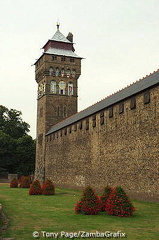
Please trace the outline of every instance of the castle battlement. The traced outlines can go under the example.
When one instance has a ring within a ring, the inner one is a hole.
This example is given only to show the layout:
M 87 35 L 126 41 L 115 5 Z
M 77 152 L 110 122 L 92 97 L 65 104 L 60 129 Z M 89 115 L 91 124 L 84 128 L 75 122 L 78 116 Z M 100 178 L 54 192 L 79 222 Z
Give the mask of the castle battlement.
M 42 57 L 36 63 L 36 80 L 38 84 L 38 104 L 37 127 L 37 146 L 36 177 L 43 179 L 51 179 L 56 185 L 64 187 L 81 189 L 89 184 L 100 191 L 106 185 L 114 186 L 121 185 L 132 196 L 141 199 L 148 200 L 159 199 L 159 193 L 158 189 L 159 181 L 159 122 L 159 70 L 152 73 L 117 92 L 81 111 L 77 113 L 77 96 L 78 86 L 77 81 L 81 72 L 81 58 L 69 56 L 56 55 L 56 52 L 47 54 L 49 50 L 49 46 L 62 46 L 56 43 L 48 41 L 44 47 L 46 51 Z M 62 35 L 60 43 L 64 41 L 62 45 L 64 49 L 69 42 Z M 71 41 L 69 47 L 71 52 L 73 44 Z M 58 34 L 55 34 L 57 43 Z M 51 41 L 56 41 L 54 37 Z

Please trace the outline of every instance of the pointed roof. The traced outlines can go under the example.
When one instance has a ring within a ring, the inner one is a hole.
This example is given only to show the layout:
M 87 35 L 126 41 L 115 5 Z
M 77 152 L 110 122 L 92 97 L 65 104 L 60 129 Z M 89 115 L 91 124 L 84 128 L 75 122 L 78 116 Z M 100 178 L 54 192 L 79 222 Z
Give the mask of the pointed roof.
M 57 30 L 56 32 L 51 39 L 49 39 L 45 45 L 43 47 L 44 50 L 45 48 L 48 44 L 48 43 L 53 42 L 56 44 L 57 43 L 63 43 L 68 46 L 69 43 L 70 48 L 72 45 L 72 50 L 74 49 L 73 46 L 74 43 L 68 40 L 59 30 L 59 23 L 57 23 L 56 27 L 57 25 Z
M 51 40 L 60 42 L 71 43 L 59 30 L 59 27 L 56 32 L 51 39 Z
M 52 54 L 62 56 L 77 58 L 82 59 L 84 58 L 78 56 L 75 52 L 74 46 L 73 45 L 74 43 L 68 40 L 59 30 L 59 23 L 57 23 L 57 30 L 51 39 L 48 40 L 42 48 L 44 51 L 41 57 L 35 61 L 34 66 L 44 54 Z

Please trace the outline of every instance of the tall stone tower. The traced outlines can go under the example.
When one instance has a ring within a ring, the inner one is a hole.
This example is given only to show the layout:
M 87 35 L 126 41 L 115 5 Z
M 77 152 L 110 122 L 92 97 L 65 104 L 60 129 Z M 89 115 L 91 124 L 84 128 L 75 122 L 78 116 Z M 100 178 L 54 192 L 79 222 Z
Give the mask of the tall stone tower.
M 73 36 L 70 32 L 66 38 L 59 30 L 59 24 L 57 24 L 57 30 L 53 37 L 47 41 L 43 48 L 45 50 L 40 57 L 35 63 L 35 78 L 38 85 L 37 108 L 37 134 L 36 153 L 36 157 L 35 178 L 42 180 L 46 179 L 45 178 L 45 134 L 47 133 L 51 126 L 76 113 L 77 113 L 78 82 L 77 81 L 81 73 L 81 58 L 75 54 L 75 50 L 73 44 Z

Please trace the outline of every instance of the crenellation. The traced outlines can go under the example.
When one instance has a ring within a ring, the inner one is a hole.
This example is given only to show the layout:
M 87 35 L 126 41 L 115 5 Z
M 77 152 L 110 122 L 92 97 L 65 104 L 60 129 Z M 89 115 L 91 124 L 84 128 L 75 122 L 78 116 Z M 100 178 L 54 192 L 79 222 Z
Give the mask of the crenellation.
M 37 130 L 37 146 L 36 177 L 43 179 L 47 178 L 53 181 L 56 185 L 64 187 L 81 189 L 85 186 L 90 185 L 94 187 L 98 190 L 107 185 L 114 186 L 121 185 L 127 192 L 133 196 L 154 196 L 159 198 L 159 193 L 158 189 L 159 181 L 159 162 L 158 158 L 159 154 L 159 139 L 158 135 L 159 129 L 159 87 L 158 70 L 152 73 L 121 90 L 94 104 L 81 112 L 77 113 L 78 79 L 81 72 L 81 58 L 69 56 L 60 55 L 48 52 L 50 46 L 55 43 L 49 41 L 44 46 L 46 50 L 36 63 L 36 80 L 39 86 L 37 115 L 38 119 Z M 65 42 L 59 45 L 68 48 L 68 44 L 74 44 Z
M 115 185 L 121 183 L 130 193 L 135 194 L 136 190 L 141 193 L 145 193 L 149 192 L 150 196 L 156 194 L 157 169 L 155 172 L 153 166 L 157 167 L 156 164 L 158 148 L 158 137 L 156 136 L 156 129 L 159 127 L 157 123 L 153 124 L 153 122 L 156 118 L 151 105 L 156 103 L 156 95 L 159 91 L 155 89 L 151 89 L 151 101 L 144 105 L 143 97 L 143 93 L 141 93 L 135 97 L 136 103 L 136 108 L 131 109 L 131 98 L 124 101 L 124 108 L 128 110 L 120 114 L 119 111 L 119 104 L 113 105 L 113 118 L 109 117 L 109 107 L 94 115 L 90 116 L 84 120 L 79 121 L 77 125 L 80 126 L 76 131 L 69 131 L 70 127 L 74 129 L 75 124 L 73 124 L 67 128 L 67 135 L 62 135 L 60 139 L 56 140 L 50 142 L 51 146 L 47 152 L 47 163 L 50 168 L 46 168 L 46 173 L 50 176 L 53 181 L 57 181 L 60 186 L 78 188 L 91 183 L 92 185 L 100 188 L 105 184 L 110 184 Z M 58 173 L 54 179 L 48 171 L 53 168 L 54 163 L 52 156 L 56 159 L 58 153 Z M 63 167 L 62 171 L 67 171 L 69 175 L 69 181 L 65 179 L 65 175 L 60 171 L 60 161 Z M 58 149 L 54 155 L 51 154 L 51 149 L 55 149 L 58 148 Z M 103 118 L 104 115 L 104 122 L 101 126 L 101 117 Z M 86 124 L 89 124 L 89 129 L 86 130 Z M 93 121 L 97 122 L 94 128 L 93 126 Z M 84 128 L 81 128 L 81 122 L 84 124 Z M 59 178 L 59 174 L 62 174 L 62 178 Z M 62 164 L 62 159 L 66 160 Z M 151 160 L 151 162 L 147 157 L 148 155 Z M 62 151 L 59 149 L 63 146 Z M 84 170 L 82 170 L 82 166 L 84 166 Z

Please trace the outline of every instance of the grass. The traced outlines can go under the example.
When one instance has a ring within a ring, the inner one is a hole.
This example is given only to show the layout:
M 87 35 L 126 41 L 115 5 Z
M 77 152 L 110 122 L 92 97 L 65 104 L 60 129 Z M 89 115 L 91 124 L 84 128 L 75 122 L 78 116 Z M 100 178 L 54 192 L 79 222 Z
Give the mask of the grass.
M 38 231 L 41 235 L 40 239 L 45 239 L 42 235 L 41 231 L 61 233 L 61 231 L 70 232 L 86 231 L 87 232 L 104 232 L 108 231 L 113 232 L 121 231 L 127 234 L 127 239 L 134 240 L 138 239 L 145 240 L 157 240 L 159 237 L 159 204 L 134 200 L 133 203 L 136 209 L 136 211 L 132 218 L 121 218 L 113 216 L 109 216 L 105 213 L 101 213 L 98 215 L 94 216 L 75 214 L 74 211 L 74 206 L 81 196 L 81 191 L 64 189 L 60 188 L 56 189 L 56 195 L 52 196 L 28 196 L 28 189 L 19 189 L 11 188 L 6 184 L 0 184 L 0 203 L 2 203 L 4 212 L 7 216 L 9 220 L 9 224 L 6 233 L 1 233 L 3 237 L 13 237 L 17 240 L 27 240 L 34 239 L 32 235 L 33 231 Z M 47 233 L 46 239 L 49 235 Z

